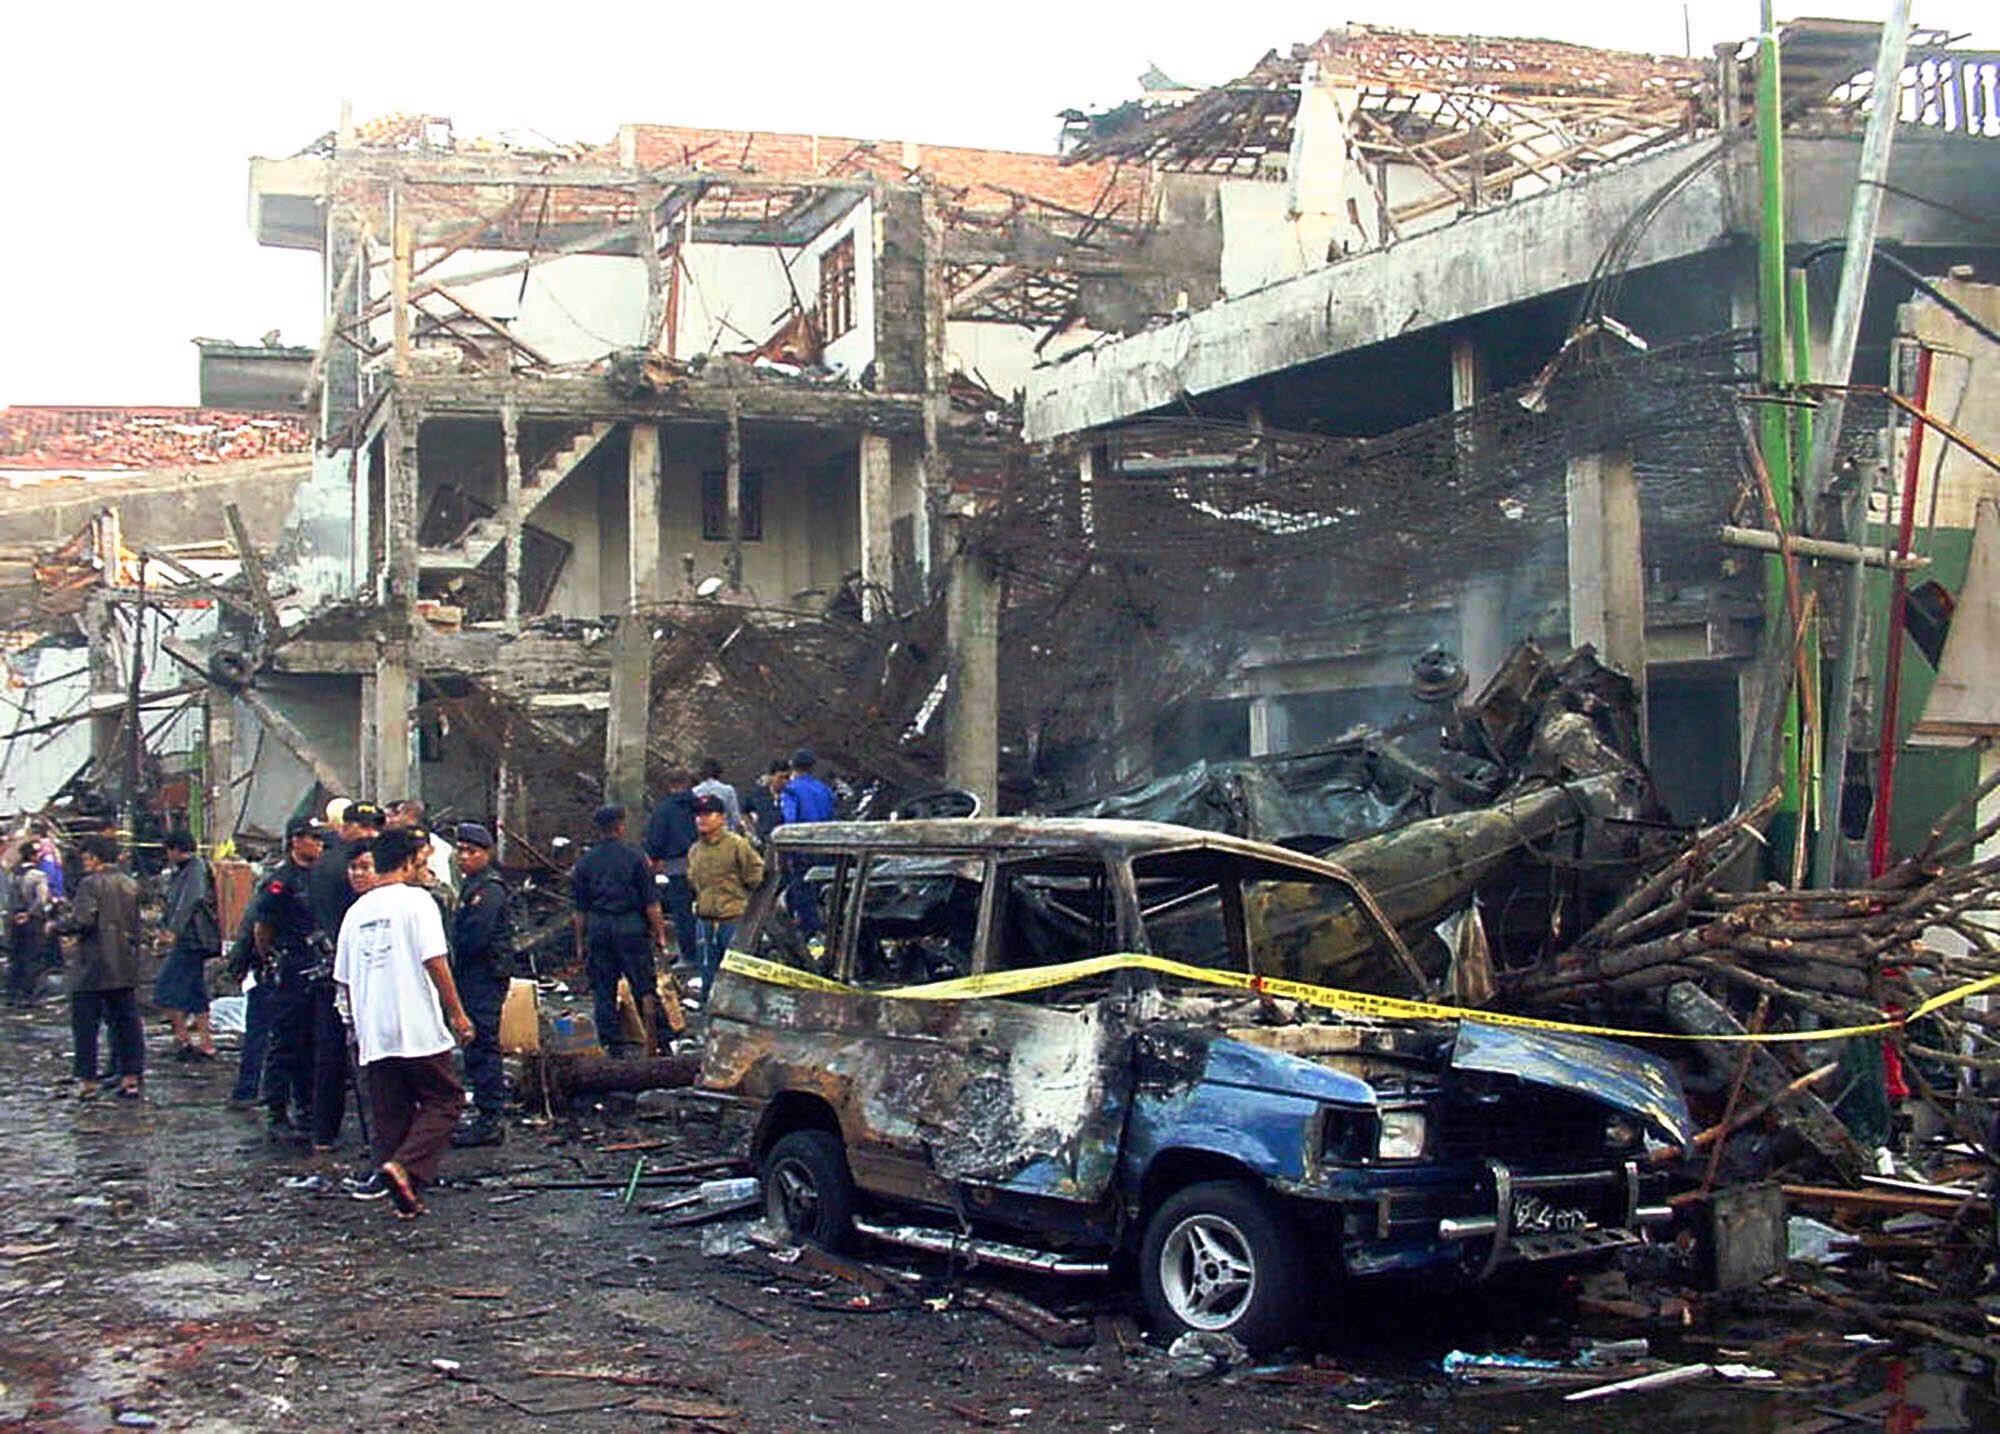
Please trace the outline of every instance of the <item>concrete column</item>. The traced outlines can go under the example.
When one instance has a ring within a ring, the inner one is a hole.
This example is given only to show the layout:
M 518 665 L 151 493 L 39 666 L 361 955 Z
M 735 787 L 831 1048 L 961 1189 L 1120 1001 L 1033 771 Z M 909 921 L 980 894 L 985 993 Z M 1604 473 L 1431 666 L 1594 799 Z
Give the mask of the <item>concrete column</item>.
M 1454 333 L 1450 339 L 1451 408 L 1455 411 L 1471 407 L 1487 394 L 1486 369 L 1483 351 L 1471 337 Z
M 363 673 L 359 679 L 359 695 L 357 725 L 358 779 L 358 792 L 354 795 L 361 800 L 380 802 L 384 795 L 377 785 L 376 764 L 373 757 L 377 744 L 376 680 L 373 673 Z
M 1509 636 L 1506 619 L 1507 581 L 1502 577 L 1487 576 L 1469 580 L 1461 587 L 1458 608 L 1458 649 L 1462 666 L 1467 676 L 1467 696 L 1475 695 L 1498 669 L 1508 652 Z
M 1289 716 L 1281 697 L 1261 695 L 1251 699 L 1249 710 L 1249 752 L 1252 757 L 1271 756 L 1290 749 Z
M 213 850 L 233 841 L 239 818 L 239 807 L 234 780 L 234 696 L 222 688 L 211 686 L 205 695 L 204 792 L 205 843 Z
M 422 416 L 405 412 L 400 402 L 392 399 L 392 410 L 386 429 L 385 545 L 387 574 L 386 615 L 396 637 L 406 637 L 414 624 L 418 587 L 419 557 L 418 551 L 419 509 L 419 459 L 418 436 Z
M 1468 679 L 1468 691 L 1475 694 L 1493 674 L 1506 654 L 1505 580 L 1491 575 L 1472 578 L 1461 586 L 1458 601 L 1458 651 Z M 1449 369 L 1452 411 L 1457 412 L 1472 408 L 1487 395 L 1487 369 L 1483 350 L 1470 335 L 1454 333 L 1449 340 Z M 1468 422 L 1456 435 L 1456 452 L 1463 468 L 1476 450 Z
M 1644 573 L 1639 498 L 1632 458 L 1627 450 L 1581 455 L 1569 461 L 1566 479 L 1568 527 L 1570 641 L 1573 648 L 1590 642 L 1605 662 L 1629 676 L 1637 688 L 1644 731 L 1646 654 Z
M 394 800 L 415 795 L 412 784 L 412 732 L 411 711 L 416 685 L 406 641 L 385 642 L 379 647 L 373 684 L 374 746 L 364 757 L 364 766 L 374 767 L 374 800 Z
M 633 424 L 630 431 L 627 489 L 628 598 L 619 624 L 612 653 L 610 705 L 607 714 L 605 795 L 608 801 L 636 807 L 644 798 L 653 642 L 650 608 L 658 601 L 660 586 L 660 430 L 653 424 Z
M 952 560 L 947 612 L 949 686 L 945 734 L 947 782 L 978 794 L 985 815 L 998 813 L 998 671 L 1002 584 L 985 556 L 960 550 Z
M 891 438 L 884 434 L 864 433 L 859 440 L 858 461 L 861 567 L 864 590 L 864 617 L 870 620 L 882 615 L 884 604 L 881 595 L 893 590 L 894 463 Z

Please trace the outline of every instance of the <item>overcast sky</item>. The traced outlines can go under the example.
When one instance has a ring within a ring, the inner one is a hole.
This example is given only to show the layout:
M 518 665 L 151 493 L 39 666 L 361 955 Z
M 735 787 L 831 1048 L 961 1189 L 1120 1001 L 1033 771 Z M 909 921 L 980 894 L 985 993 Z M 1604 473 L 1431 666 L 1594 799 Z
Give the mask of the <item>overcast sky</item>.
M 22 5 L 9 20 L 10 75 L 0 90 L 0 403 L 187 404 L 196 398 L 195 335 L 250 341 L 276 327 L 290 344 L 318 342 L 316 256 L 256 247 L 247 228 L 247 158 L 290 154 L 335 126 L 343 98 L 360 119 L 395 110 L 451 115 L 461 134 L 527 130 L 558 140 L 609 141 L 619 123 L 648 121 L 1038 150 L 1054 147 L 1057 110 L 1119 103 L 1149 62 L 1185 83 L 1217 83 L 1246 71 L 1262 55 L 1350 19 L 1438 32 L 1530 35 L 1642 51 L 1681 53 L 1689 29 L 1695 54 L 1756 29 L 1756 5 L 1742 0 L 1498 3 L 1493 0 L 1260 0 L 1164 6 L 1023 0 L 984 9 L 890 0 L 845 8 L 780 0 L 715 6 L 359 0 L 334 5 L 62 3 Z M 1919 3 L 1919 23 L 1993 35 L 1989 0 Z M 1800 13 L 1881 19 L 1888 0 L 1801 0 Z

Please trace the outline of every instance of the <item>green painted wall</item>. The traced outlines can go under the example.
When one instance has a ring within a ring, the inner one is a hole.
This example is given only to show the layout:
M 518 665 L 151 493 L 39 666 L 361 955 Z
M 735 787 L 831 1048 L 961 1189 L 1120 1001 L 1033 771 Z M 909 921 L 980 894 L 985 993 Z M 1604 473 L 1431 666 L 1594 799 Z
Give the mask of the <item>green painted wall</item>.
M 1905 854 L 1920 845 L 1939 816 L 1975 786 L 1979 777 L 1977 749 L 1904 749 L 1898 753 L 1890 842 L 1894 854 Z M 1931 558 L 1931 566 L 1912 575 L 1914 585 L 1934 579 L 1956 595 L 1962 586 L 1968 569 L 1972 538 L 1971 530 L 1940 527 L 1927 538 L 1920 531 L 1913 551 Z M 1922 714 L 1937 674 L 1921 651 L 1905 637 L 1898 721 L 1899 741 L 1905 738 Z M 1880 694 L 1886 654 L 1890 582 L 1887 571 L 1870 569 L 1866 595 L 1871 609 L 1870 679 Z M 1870 544 L 1889 545 L 1895 541 L 1895 531 L 1874 525 L 1871 530 Z

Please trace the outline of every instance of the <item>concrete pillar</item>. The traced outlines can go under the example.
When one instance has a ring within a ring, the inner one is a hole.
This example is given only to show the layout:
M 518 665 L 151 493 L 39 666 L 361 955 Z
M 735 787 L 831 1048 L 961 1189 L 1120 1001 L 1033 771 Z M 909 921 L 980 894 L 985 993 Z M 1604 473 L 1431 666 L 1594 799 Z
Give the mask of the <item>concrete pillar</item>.
M 422 415 L 405 412 L 400 402 L 392 400 L 392 411 L 386 427 L 385 504 L 385 545 L 387 578 L 386 615 L 395 637 L 407 637 L 414 622 L 418 588 L 419 558 L 418 548 L 420 476 L 418 438 Z
M 858 461 L 861 567 L 864 590 L 864 618 L 871 619 L 881 616 L 885 605 L 882 597 L 893 589 L 893 565 L 894 464 L 891 438 L 883 433 L 864 433 L 859 440 Z
M 997 814 L 999 749 L 998 672 L 1002 587 L 989 561 L 981 554 L 959 551 L 952 560 L 947 611 L 947 632 L 949 685 L 945 734 L 947 782 L 977 794 L 984 814 Z
M 416 685 L 410 662 L 408 643 L 401 641 L 383 642 L 378 649 L 373 685 L 374 746 L 364 757 L 364 766 L 374 767 L 374 800 L 390 801 L 416 795 L 412 785 L 412 729 L 411 712 Z
M 1506 578 L 1488 575 L 1467 581 L 1461 586 L 1458 607 L 1458 651 L 1467 679 L 1467 695 L 1475 695 L 1499 668 L 1509 649 L 1509 634 L 1507 624 L 1507 583 Z
M 377 746 L 376 680 L 373 673 L 362 673 L 359 679 L 359 697 L 357 722 L 358 790 L 354 795 L 361 800 L 379 802 L 385 797 L 377 784 L 377 769 L 373 754 Z
M 1487 394 L 1486 368 L 1483 351 L 1471 337 L 1463 334 L 1453 334 L 1450 339 L 1450 355 L 1451 407 L 1455 411 L 1471 407 Z
M 1282 698 L 1270 695 L 1260 695 L 1251 700 L 1249 708 L 1249 752 L 1252 757 L 1275 755 L 1290 749 L 1289 718 Z
M 1475 694 L 1496 671 L 1508 648 L 1505 615 L 1506 581 L 1501 577 L 1488 575 L 1471 578 L 1461 586 L 1458 601 L 1458 651 L 1468 679 L 1468 691 Z M 1470 409 L 1486 396 L 1488 379 L 1484 351 L 1471 336 L 1455 332 L 1449 340 L 1449 367 L 1451 406 L 1454 412 Z M 1462 467 L 1466 467 L 1476 448 L 1468 421 L 1456 435 L 1456 449 Z
M 612 650 L 610 706 L 607 714 L 605 795 L 608 801 L 635 807 L 644 800 L 652 654 L 652 606 L 658 601 L 660 589 L 660 429 L 654 424 L 633 424 L 630 433 L 627 479 L 627 569 L 630 587 Z
M 204 789 L 203 802 L 205 830 L 202 835 L 207 846 L 214 851 L 233 841 L 239 822 L 239 808 L 234 780 L 234 696 L 226 690 L 211 685 L 205 696 Z
M 1581 455 L 1570 460 L 1566 478 L 1568 529 L 1570 642 L 1573 648 L 1589 642 L 1607 664 L 1627 674 L 1637 689 L 1644 732 L 1646 654 L 1644 573 L 1638 488 L 1632 458 L 1628 450 Z

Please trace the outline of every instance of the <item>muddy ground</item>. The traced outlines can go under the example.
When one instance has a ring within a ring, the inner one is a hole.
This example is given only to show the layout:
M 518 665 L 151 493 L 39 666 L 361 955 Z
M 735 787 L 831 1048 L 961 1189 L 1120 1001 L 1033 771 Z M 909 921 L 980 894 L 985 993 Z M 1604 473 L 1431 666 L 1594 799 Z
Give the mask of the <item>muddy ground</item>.
M 147 1101 L 78 1103 L 68 1082 L 66 1011 L 57 1000 L 0 1022 L 0 1425 L 31 1429 L 647 1428 L 753 1432 L 826 1429 L 1371 1430 L 1944 1430 L 2000 1428 L 1991 1374 L 1943 1351 L 1848 1343 L 1849 1326 L 1793 1296 L 1713 1301 L 1678 1335 L 1574 1318 L 1555 1284 L 1490 1288 L 1476 1297 L 1351 1288 L 1329 1296 L 1329 1325 L 1313 1347 L 1263 1367 L 1197 1375 L 1153 1346 L 1119 1339 L 1131 1308 L 1118 1285 L 1015 1280 L 1004 1286 L 1078 1319 L 1097 1336 L 1086 1348 L 1055 1348 L 965 1301 L 964 1289 L 996 1284 L 878 1248 L 871 1259 L 914 1278 L 877 1292 L 765 1252 L 705 1255 L 703 1228 L 667 1229 L 638 1206 L 679 1192 L 649 1185 L 626 1207 L 619 1191 L 523 1191 L 526 1182 L 628 1177 L 640 1154 L 655 1168 L 716 1156 L 717 1131 L 698 1117 L 639 1121 L 630 1108 L 589 1108 L 539 1122 L 517 1111 L 506 1147 L 454 1153 L 427 1220 L 399 1224 L 384 1206 L 284 1187 L 311 1166 L 268 1147 L 257 1119 L 224 1108 L 232 1065 L 180 1066 L 155 1026 Z M 1568 1406 L 1559 1390 L 1454 1386 L 1438 1369 L 1442 1354 L 1644 1333 L 1670 1359 L 1740 1358 L 1778 1370 L 1778 1388 L 1697 1387 Z M 639 1154 L 603 1146 L 657 1141 Z

